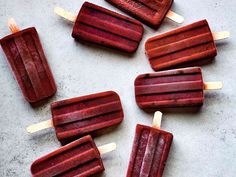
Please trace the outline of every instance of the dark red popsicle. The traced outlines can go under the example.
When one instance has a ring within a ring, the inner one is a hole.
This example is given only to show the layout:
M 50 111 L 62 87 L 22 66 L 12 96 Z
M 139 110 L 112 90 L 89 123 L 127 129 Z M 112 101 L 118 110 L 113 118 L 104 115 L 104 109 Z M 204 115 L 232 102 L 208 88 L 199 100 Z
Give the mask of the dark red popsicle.
M 54 79 L 49 66 L 46 58 L 36 29 L 33 26 L 32 28 L 28 28 L 7 36 L 0 40 L 1 45 L 6 55 L 8 61 L 12 69 L 25 98 L 31 104 L 35 105 L 44 100 L 54 95 L 56 91 L 56 87 Z
M 55 151 L 50 153 L 47 155 L 40 158 L 34 162 L 31 166 L 31 172 L 33 177 L 86 177 L 94 175 L 102 172 L 105 170 L 103 164 L 102 160 L 100 156 L 100 153 L 96 145 L 90 136 L 86 136 L 73 142 L 67 145 L 62 147 Z
M 116 7 L 122 10 L 136 18 L 140 20 L 146 24 L 154 28 L 158 28 L 160 26 L 166 15 L 170 9 L 173 3 L 173 0 L 105 0 L 108 2 L 112 4 Z
M 203 92 L 204 86 L 201 69 L 198 67 L 191 68 L 187 68 L 172 70 L 165 71 L 140 75 L 136 78 L 135 83 L 135 89 L 136 101 L 139 107 L 146 110 L 158 109 L 162 108 L 185 107 L 190 107 L 195 106 L 199 107 L 203 104 L 204 100 L 204 96 Z
M 137 125 L 136 128 L 136 132 L 135 136 L 131 155 L 127 174 L 127 177 L 161 177 L 163 173 L 164 169 L 168 156 L 171 145 L 172 144 L 173 136 L 171 133 L 158 129 L 152 127 L 141 125 Z
M 52 118 L 58 140 L 62 142 L 67 142 L 78 138 L 84 135 L 94 133 L 98 130 L 116 125 L 122 122 L 124 116 L 122 107 L 120 99 L 118 94 L 112 91 L 107 91 L 109 92 L 105 92 L 84 96 L 70 99 L 56 102 L 51 105 Z
M 203 20 L 192 24 L 182 27 L 160 35 L 158 35 L 147 40 L 145 47 L 146 53 L 148 57 L 150 63 L 152 67 L 155 71 L 173 68 L 177 68 L 181 66 L 196 66 L 196 63 L 205 63 L 211 60 L 217 55 L 217 51 L 213 36 L 207 21 Z
M 78 40 L 82 40 L 113 48 L 130 53 L 135 52 L 142 38 L 143 34 L 143 27 L 141 23 L 137 21 L 122 15 L 109 10 L 91 3 L 85 2 L 81 8 L 74 25 L 72 36 Z

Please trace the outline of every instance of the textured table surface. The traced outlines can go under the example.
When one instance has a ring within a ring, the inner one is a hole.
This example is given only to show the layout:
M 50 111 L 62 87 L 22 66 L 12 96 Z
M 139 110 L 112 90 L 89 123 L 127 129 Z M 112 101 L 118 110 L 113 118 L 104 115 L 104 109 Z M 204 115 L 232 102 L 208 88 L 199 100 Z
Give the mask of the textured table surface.
M 22 28 L 33 26 L 37 28 L 39 34 L 58 87 L 58 92 L 49 102 L 38 108 L 34 109 L 24 100 L 20 90 L 7 64 L 4 54 L 0 49 L 0 177 L 7 177 L 20 176 L 25 177 L 30 176 L 30 164 L 36 159 L 60 147 L 53 130 L 48 130 L 32 135 L 27 134 L 25 129 L 28 125 L 42 121 L 50 118 L 50 102 L 63 99 L 102 91 L 111 90 L 118 92 L 121 97 L 125 115 L 123 123 L 113 131 L 95 139 L 97 145 L 113 142 L 117 142 L 117 150 L 104 156 L 104 163 L 106 170 L 101 177 L 124 177 L 127 169 L 136 124 L 140 123 L 150 125 L 152 121 L 152 115 L 144 112 L 137 107 L 134 97 L 134 79 L 140 73 L 153 72 L 144 53 L 144 43 L 147 38 L 179 26 L 166 19 L 161 28 L 155 31 L 145 25 L 145 34 L 138 51 L 132 56 L 128 56 L 113 50 L 76 42 L 71 38 L 72 25 L 56 16 L 53 12 L 53 8 L 58 5 L 76 14 L 84 1 L 80 0 L 32 0 L 0 0 L 0 37 L 10 34 L 6 23 L 9 17 L 14 17 L 18 24 Z M 228 40 L 217 42 L 218 54 L 213 63 L 203 67 L 204 81 L 223 81 L 224 85 L 223 90 L 205 92 L 205 104 L 198 113 L 164 113 L 162 128 L 174 134 L 174 140 L 165 170 L 164 177 L 235 177 L 236 171 L 236 111 L 235 107 L 236 99 L 236 49 L 235 45 L 236 41 L 236 0 L 206 0 L 202 1 L 192 0 L 176 0 L 172 9 L 185 17 L 184 25 L 202 19 L 207 18 L 213 31 L 229 30 L 233 36 Z M 123 13 L 102 0 L 89 0 L 117 12 Z

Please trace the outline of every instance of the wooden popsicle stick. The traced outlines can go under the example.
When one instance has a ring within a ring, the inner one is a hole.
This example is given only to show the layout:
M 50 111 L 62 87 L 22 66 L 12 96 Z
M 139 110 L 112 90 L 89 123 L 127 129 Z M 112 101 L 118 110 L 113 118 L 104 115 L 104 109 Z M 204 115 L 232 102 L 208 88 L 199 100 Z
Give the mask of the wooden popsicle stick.
M 39 131 L 45 129 L 53 127 L 53 123 L 51 119 L 49 120 L 48 120 L 32 125 L 27 127 L 27 132 L 30 133 L 34 133 Z
M 169 11 L 166 16 L 166 17 L 175 22 L 179 23 L 183 23 L 184 19 L 184 17 L 170 10 Z
M 213 37 L 215 41 L 225 39 L 230 37 L 230 32 L 226 31 L 221 31 L 223 32 L 212 32 Z
M 223 83 L 221 82 L 205 82 L 204 85 L 204 90 L 213 90 L 222 89 L 223 85 Z
M 110 144 L 103 145 L 98 147 L 98 149 L 101 155 L 115 150 L 116 148 L 116 143 L 108 143 Z
M 162 117 L 162 113 L 160 111 L 156 111 L 154 114 L 154 116 L 152 126 L 153 128 L 160 129 L 161 125 Z
M 13 18 L 9 18 L 8 21 L 8 26 L 11 32 L 14 33 L 21 31 L 20 30 L 15 21 Z
M 55 7 L 54 10 L 55 13 L 60 16 L 66 19 L 67 20 L 72 21 L 70 22 L 75 22 L 77 17 L 71 13 L 67 11 L 66 11 L 63 9 L 59 7 Z

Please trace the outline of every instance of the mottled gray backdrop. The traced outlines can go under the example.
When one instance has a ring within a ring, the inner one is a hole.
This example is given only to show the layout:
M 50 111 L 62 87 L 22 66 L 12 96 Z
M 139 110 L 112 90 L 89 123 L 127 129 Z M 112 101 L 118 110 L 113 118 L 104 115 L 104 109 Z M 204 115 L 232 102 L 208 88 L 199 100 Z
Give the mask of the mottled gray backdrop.
M 125 118 L 122 124 L 112 132 L 95 139 L 96 143 L 99 145 L 115 141 L 117 145 L 117 150 L 104 156 L 105 171 L 102 177 L 125 177 L 136 124 L 140 123 L 150 125 L 152 121 L 152 115 L 145 113 L 137 107 L 134 99 L 133 84 L 135 77 L 139 74 L 152 71 L 144 52 L 144 43 L 147 38 L 180 26 L 166 19 L 161 28 L 155 31 L 145 25 L 145 34 L 140 46 L 135 55 L 128 56 L 112 50 L 75 42 L 71 36 L 72 25 L 61 19 L 53 13 L 53 8 L 58 5 L 76 14 L 84 1 L 80 0 L 0 0 L 0 37 L 8 35 L 7 18 L 14 17 L 20 28 L 35 26 L 39 34 L 58 87 L 58 92 L 48 103 L 37 109 L 33 109 L 23 98 L 20 90 L 7 64 L 2 50 L 0 50 L 0 177 L 30 176 L 30 164 L 36 159 L 60 147 L 53 129 L 32 135 L 27 134 L 25 128 L 29 125 L 50 118 L 50 102 L 63 99 L 108 90 L 114 90 L 120 94 L 124 108 Z M 213 63 L 203 67 L 205 81 L 223 81 L 225 89 L 218 91 L 205 91 L 205 103 L 200 113 L 165 113 L 162 128 L 174 133 L 174 140 L 164 174 L 165 177 L 235 177 L 236 173 L 236 111 L 235 107 L 236 99 L 236 18 L 235 14 L 236 8 L 236 1 L 232 0 L 176 0 L 172 9 L 185 17 L 184 25 L 204 18 L 208 19 L 210 25 L 213 31 L 229 30 L 233 36 L 228 40 L 217 42 L 218 55 Z M 118 12 L 121 12 L 102 0 L 89 0 Z

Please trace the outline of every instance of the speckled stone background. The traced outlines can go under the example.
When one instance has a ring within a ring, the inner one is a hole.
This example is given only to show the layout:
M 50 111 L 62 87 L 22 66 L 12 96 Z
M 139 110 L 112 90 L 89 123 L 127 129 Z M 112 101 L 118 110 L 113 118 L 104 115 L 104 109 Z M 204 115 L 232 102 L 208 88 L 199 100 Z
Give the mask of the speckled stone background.
M 84 1 L 80 0 L 0 0 L 0 37 L 10 34 L 6 23 L 9 17 L 14 17 L 21 29 L 32 26 L 36 27 L 39 34 L 58 87 L 58 92 L 49 102 L 38 108 L 34 109 L 25 101 L 6 61 L 4 54 L 0 49 L 0 177 L 7 177 L 19 176 L 24 177 L 30 176 L 30 164 L 36 159 L 60 147 L 53 129 L 30 135 L 25 130 L 28 125 L 49 119 L 51 115 L 50 110 L 50 103 L 54 101 L 102 91 L 111 90 L 118 92 L 121 97 L 125 115 L 123 123 L 113 131 L 95 139 L 97 145 L 108 143 L 113 141 L 117 143 L 117 151 L 104 155 L 104 162 L 106 170 L 101 177 L 125 177 L 136 124 L 140 123 L 150 125 L 152 121 L 152 115 L 145 113 L 136 106 L 133 89 L 133 83 L 136 76 L 142 73 L 153 72 L 144 53 L 144 43 L 147 38 L 182 25 L 177 25 L 166 19 L 159 30 L 155 31 L 145 25 L 144 37 L 137 52 L 132 56 L 128 56 L 113 50 L 86 44 L 75 42 L 71 36 L 72 24 L 68 23 L 52 13 L 55 6 L 60 6 L 76 14 Z M 172 9 L 185 17 L 184 25 L 202 19 L 207 18 L 213 31 L 229 30 L 233 36 L 229 39 L 217 42 L 218 55 L 212 64 L 203 67 L 205 81 L 223 81 L 224 85 L 223 90 L 205 92 L 205 103 L 200 112 L 196 113 L 165 113 L 162 128 L 174 133 L 174 140 L 166 167 L 164 177 L 236 177 L 236 111 L 235 107 L 236 99 L 236 49 L 235 45 L 236 39 L 236 1 L 232 0 L 176 0 Z M 89 0 L 119 13 L 123 13 L 102 0 Z

